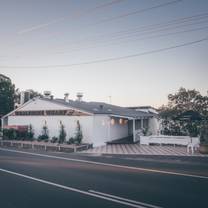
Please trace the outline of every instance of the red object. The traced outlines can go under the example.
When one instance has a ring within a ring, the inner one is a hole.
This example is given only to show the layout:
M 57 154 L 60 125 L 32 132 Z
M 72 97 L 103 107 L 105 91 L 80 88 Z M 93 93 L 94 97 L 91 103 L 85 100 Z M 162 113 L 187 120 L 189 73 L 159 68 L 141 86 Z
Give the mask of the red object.
M 9 126 L 4 126 L 4 129 L 13 129 L 23 132 L 28 130 L 28 126 L 23 125 L 25 126 L 21 125 L 23 126 L 17 125 L 7 125 Z

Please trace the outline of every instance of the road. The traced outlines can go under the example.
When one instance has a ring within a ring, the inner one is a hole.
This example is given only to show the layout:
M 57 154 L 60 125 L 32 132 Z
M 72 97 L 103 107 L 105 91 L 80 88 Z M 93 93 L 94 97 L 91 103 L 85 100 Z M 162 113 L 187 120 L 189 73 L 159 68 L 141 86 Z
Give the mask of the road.
M 0 148 L 0 207 L 5 208 L 14 208 L 59 207 L 63 208 L 67 207 L 103 207 L 107 208 L 116 207 L 120 208 L 127 207 L 150 208 L 165 207 L 170 208 L 189 207 L 205 207 L 208 203 L 207 192 L 208 194 L 208 158 L 173 158 L 169 159 L 165 158 L 144 157 L 136 158 L 128 158 L 97 156 L 91 157 L 83 155 L 55 153 L 33 152 L 22 150 L 8 149 Z

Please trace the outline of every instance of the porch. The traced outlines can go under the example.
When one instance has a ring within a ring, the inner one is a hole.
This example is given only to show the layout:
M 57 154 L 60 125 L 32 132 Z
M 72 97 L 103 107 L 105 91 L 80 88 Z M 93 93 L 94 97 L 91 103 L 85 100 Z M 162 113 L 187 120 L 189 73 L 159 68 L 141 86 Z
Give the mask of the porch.
M 109 137 L 109 142 L 108 140 L 107 144 L 126 144 L 139 143 L 140 141 L 140 136 L 141 136 L 147 133 L 149 128 L 149 118 L 144 117 L 136 118 L 126 117 L 122 116 L 111 116 L 110 119 L 110 123 L 108 131 Z

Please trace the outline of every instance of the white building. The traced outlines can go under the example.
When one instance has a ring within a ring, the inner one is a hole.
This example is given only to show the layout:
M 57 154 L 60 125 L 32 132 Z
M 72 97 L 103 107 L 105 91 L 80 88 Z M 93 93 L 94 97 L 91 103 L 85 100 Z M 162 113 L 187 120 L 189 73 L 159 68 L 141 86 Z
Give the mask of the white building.
M 37 97 L 30 100 L 18 108 L 6 115 L 2 119 L 2 127 L 17 125 L 15 126 L 32 125 L 36 138 L 41 134 L 43 125 L 47 124 L 50 139 L 54 136 L 58 137 L 59 134 L 60 122 L 64 125 L 67 135 L 67 139 L 74 136 L 76 130 L 77 120 L 80 123 L 83 135 L 83 142 L 92 143 L 96 146 L 104 144 L 107 142 L 126 137 L 132 137 L 132 142 L 137 142 L 142 131 L 142 129 L 148 129 L 148 133 L 155 135 L 158 131 L 158 123 L 157 116 L 154 114 L 140 111 L 99 102 L 85 102 L 81 100 L 81 94 L 78 95 L 79 99 L 75 101 L 68 99 L 68 94 L 65 94 L 65 99 L 55 99 L 51 96 L 49 96 L 42 98 Z

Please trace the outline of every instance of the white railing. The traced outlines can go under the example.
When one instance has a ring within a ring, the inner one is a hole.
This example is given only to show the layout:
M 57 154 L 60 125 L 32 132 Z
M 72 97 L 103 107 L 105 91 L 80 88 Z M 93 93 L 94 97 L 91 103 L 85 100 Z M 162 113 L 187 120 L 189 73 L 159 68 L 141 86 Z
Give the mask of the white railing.
M 192 137 L 192 138 L 188 136 L 172 136 L 158 135 L 160 136 L 154 135 L 156 136 L 140 136 L 140 144 L 148 145 L 153 144 L 158 144 L 163 145 L 161 144 L 175 145 L 179 145 L 188 146 L 190 143 L 194 145 L 198 145 L 200 142 L 198 137 Z

